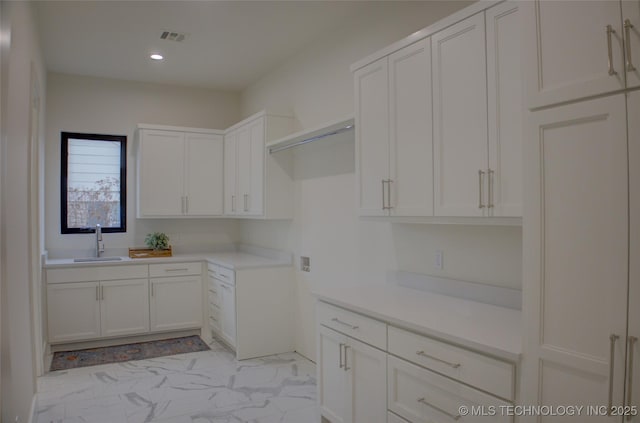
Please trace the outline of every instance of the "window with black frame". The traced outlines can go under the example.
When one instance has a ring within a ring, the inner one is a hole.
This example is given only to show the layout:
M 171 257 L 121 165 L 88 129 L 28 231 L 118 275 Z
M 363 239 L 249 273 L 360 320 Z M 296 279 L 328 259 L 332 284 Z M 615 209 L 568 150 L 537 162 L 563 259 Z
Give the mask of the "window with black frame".
M 103 232 L 126 232 L 126 136 L 61 132 L 61 234 L 93 233 L 97 224 L 101 225 Z

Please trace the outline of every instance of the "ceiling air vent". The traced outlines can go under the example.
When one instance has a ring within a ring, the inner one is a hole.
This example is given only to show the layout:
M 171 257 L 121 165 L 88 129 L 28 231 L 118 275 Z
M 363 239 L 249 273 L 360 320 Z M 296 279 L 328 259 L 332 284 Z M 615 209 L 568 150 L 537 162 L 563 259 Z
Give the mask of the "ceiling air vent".
M 180 42 L 184 41 L 187 35 L 186 33 L 182 33 L 178 32 L 163 30 L 160 37 L 162 40 L 166 40 Z

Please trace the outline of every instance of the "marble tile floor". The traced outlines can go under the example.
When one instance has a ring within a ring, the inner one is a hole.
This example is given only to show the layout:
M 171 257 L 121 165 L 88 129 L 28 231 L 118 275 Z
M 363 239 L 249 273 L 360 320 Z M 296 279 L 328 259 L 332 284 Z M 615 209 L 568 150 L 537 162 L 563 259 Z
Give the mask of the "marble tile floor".
M 294 352 L 250 360 L 236 361 L 233 353 L 214 340 L 212 350 L 143 360 L 109 364 L 47 373 L 38 379 L 37 408 L 33 423 L 251 423 L 315 423 L 319 421 L 319 413 L 316 403 L 315 364 Z

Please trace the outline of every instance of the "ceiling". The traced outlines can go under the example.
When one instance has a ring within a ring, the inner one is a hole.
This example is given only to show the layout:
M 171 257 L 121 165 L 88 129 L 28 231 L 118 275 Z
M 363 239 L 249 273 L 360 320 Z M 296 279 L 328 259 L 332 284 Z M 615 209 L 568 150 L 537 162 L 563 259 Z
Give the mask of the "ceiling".
M 101 1 L 37 1 L 36 14 L 47 70 L 55 72 L 130 80 L 203 87 L 227 90 L 241 90 L 299 51 L 306 45 L 366 6 L 365 1 L 124 1 L 105 0 Z M 183 32 L 188 35 L 183 42 L 161 40 L 160 36 L 163 30 Z M 150 60 L 149 55 L 155 52 L 163 54 L 165 59 L 159 62 Z

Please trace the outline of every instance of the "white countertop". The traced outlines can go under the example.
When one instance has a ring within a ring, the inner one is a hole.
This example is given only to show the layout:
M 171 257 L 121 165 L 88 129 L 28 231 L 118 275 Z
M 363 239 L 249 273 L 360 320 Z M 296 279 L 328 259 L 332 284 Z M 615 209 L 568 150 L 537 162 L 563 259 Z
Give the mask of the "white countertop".
M 519 361 L 522 351 L 522 311 L 457 298 L 393 285 L 363 285 L 359 286 L 317 285 L 312 288 L 312 294 L 323 301 L 346 308 L 392 324 L 512 361 Z
M 138 258 L 134 259 L 127 257 L 121 257 L 121 260 L 113 261 L 74 262 L 73 258 L 55 259 L 47 259 L 44 263 L 44 268 L 61 268 L 97 266 L 111 266 L 141 264 L 158 264 L 176 262 L 190 262 L 205 261 L 235 270 L 251 268 L 292 266 L 291 256 L 287 254 L 271 254 L 271 257 L 257 254 L 253 254 L 245 251 L 230 251 L 228 252 L 202 253 L 192 254 L 176 254 L 171 257 L 149 258 Z

